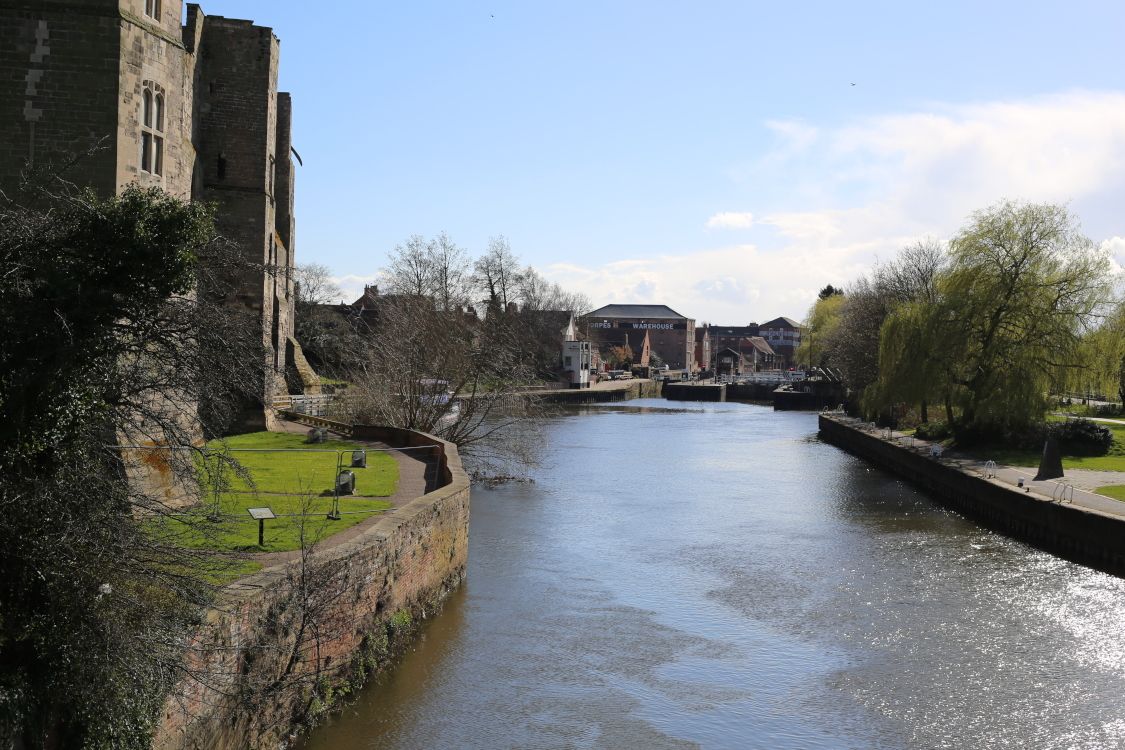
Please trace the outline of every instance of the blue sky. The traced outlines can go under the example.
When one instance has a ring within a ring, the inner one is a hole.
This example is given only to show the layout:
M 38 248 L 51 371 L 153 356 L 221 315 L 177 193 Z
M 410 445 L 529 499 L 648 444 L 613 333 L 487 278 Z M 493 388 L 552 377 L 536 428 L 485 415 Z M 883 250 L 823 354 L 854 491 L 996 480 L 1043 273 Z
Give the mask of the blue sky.
M 281 86 L 295 97 L 294 143 L 306 162 L 297 172 L 297 261 L 325 263 L 352 295 L 378 276 L 388 250 L 415 233 L 430 236 L 443 230 L 473 254 L 485 249 L 490 236 L 504 234 L 524 261 L 599 305 L 611 302 L 664 303 L 698 320 L 737 325 L 783 315 L 802 318 L 821 285 L 845 283 L 914 238 L 951 236 L 975 210 L 1005 198 L 1067 202 L 1094 241 L 1107 243 L 1118 263 L 1125 263 L 1125 2 L 770 3 L 572 2 L 401 3 L 210 0 L 203 11 L 271 25 L 282 41 Z

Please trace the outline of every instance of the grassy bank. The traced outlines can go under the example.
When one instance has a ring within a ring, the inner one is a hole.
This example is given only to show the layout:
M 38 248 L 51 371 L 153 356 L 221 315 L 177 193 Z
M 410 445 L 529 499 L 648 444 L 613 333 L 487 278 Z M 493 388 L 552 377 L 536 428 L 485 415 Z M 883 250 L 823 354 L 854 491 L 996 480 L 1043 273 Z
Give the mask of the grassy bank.
M 201 468 L 203 503 L 190 511 L 155 522 L 153 531 L 182 546 L 226 552 L 273 552 L 299 549 L 303 535 L 306 544 L 316 543 L 391 507 L 383 498 L 393 494 L 398 480 L 398 463 L 386 452 L 367 452 L 367 468 L 351 468 L 351 452 L 363 447 L 351 441 L 336 440 L 314 445 L 307 444 L 303 435 L 265 432 L 230 437 L 207 445 L 213 451 L 224 451 L 242 467 L 238 473 L 226 470 L 219 484 L 218 521 L 214 520 L 216 480 Z M 355 494 L 340 496 L 340 520 L 327 519 L 333 505 L 333 491 L 339 452 L 343 451 L 343 465 L 356 474 Z M 278 518 L 265 520 L 263 545 L 258 546 L 258 522 L 249 516 L 248 508 L 269 507 Z
M 1125 502 L 1125 485 L 1114 485 L 1102 487 L 1096 490 L 1097 493 L 1103 495 Z
M 1125 425 L 1098 423 L 1111 430 L 1113 437 L 1113 443 L 1108 453 L 1103 456 L 1081 456 L 1063 455 L 1063 469 L 1083 469 L 1107 471 L 1125 471 Z M 1042 450 L 1027 450 L 992 446 L 973 449 L 967 453 L 983 460 L 993 460 L 998 463 L 1016 466 L 1038 466 L 1042 457 Z

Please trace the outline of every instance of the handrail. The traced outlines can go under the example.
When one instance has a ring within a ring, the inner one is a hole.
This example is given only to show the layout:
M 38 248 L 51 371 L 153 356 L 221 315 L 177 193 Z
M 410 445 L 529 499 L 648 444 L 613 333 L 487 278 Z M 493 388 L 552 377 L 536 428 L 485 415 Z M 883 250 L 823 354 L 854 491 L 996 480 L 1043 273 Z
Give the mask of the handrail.
M 1058 502 L 1061 504 L 1073 504 L 1075 488 L 1072 482 L 1056 482 L 1052 494 L 1052 502 Z

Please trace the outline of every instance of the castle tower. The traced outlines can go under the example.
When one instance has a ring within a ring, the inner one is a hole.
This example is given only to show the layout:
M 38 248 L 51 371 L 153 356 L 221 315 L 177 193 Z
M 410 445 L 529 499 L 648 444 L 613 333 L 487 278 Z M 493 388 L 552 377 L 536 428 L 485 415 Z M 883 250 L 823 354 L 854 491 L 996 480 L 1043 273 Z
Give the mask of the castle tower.
M 274 270 L 241 280 L 236 302 L 258 312 L 266 354 L 263 424 L 274 393 L 283 392 L 287 341 L 293 332 L 293 171 L 290 153 L 291 100 L 277 89 L 280 42 L 271 30 L 248 21 L 205 16 L 196 4 L 187 4 L 187 25 L 181 26 L 183 0 L 0 0 L 0 189 L 12 194 L 28 166 L 62 166 L 80 157 L 65 173 L 73 183 L 90 186 L 105 196 L 134 183 L 161 188 L 178 197 L 216 202 L 218 232 L 239 245 L 248 259 Z

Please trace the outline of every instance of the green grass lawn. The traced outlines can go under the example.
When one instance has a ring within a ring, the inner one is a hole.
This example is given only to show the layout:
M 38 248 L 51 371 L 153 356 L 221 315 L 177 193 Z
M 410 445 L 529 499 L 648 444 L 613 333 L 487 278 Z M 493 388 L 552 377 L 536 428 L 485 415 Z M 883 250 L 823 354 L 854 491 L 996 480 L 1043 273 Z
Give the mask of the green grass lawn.
M 1103 495 L 1125 502 L 1125 485 L 1114 485 L 1102 487 L 1096 490 L 1097 494 Z
M 390 507 L 390 503 L 380 498 L 393 494 L 398 480 L 398 463 L 385 452 L 368 451 L 367 467 L 350 469 L 356 473 L 356 493 L 340 497 L 341 520 L 330 520 L 326 517 L 332 507 L 338 450 L 344 450 L 345 467 L 350 467 L 351 451 L 362 447 L 353 442 L 337 440 L 314 445 L 306 444 L 304 435 L 262 432 L 231 437 L 208 445 L 213 450 L 227 449 L 249 476 L 243 477 L 228 473 L 226 486 L 220 494 L 220 521 L 209 520 L 213 510 L 213 486 L 205 477 L 202 482 L 205 492 L 203 504 L 181 515 L 153 521 L 152 532 L 185 547 L 234 552 L 271 552 L 299 549 L 302 529 L 307 543 L 315 543 Z M 248 515 L 250 507 L 269 507 L 279 518 L 265 521 L 264 545 L 258 546 L 258 522 Z M 295 449 L 314 450 L 318 452 L 281 452 Z M 260 452 L 244 452 L 240 449 L 271 450 Z
M 1125 425 L 1098 423 L 1110 429 L 1114 437 L 1114 442 L 1108 454 L 1101 456 L 1063 456 L 1063 469 L 1083 469 L 1113 471 L 1125 471 Z M 981 460 L 994 460 L 998 463 L 1016 466 L 1038 466 L 1042 456 L 1042 450 L 1021 450 L 993 447 L 981 447 L 968 452 Z M 1050 421 L 1060 421 L 1064 418 L 1054 418 Z
M 230 437 L 208 443 L 208 449 L 216 450 L 228 449 L 230 456 L 249 472 L 251 481 L 232 475 L 228 476 L 230 492 L 255 492 L 262 494 L 331 495 L 336 474 L 337 451 L 344 450 L 344 468 L 350 468 L 351 451 L 363 447 L 351 441 L 331 440 L 318 444 L 308 444 L 303 434 L 260 432 Z M 385 497 L 394 493 L 398 478 L 397 461 L 386 452 L 368 451 L 366 469 L 353 469 L 356 475 L 356 495 L 366 497 Z M 281 453 L 277 451 L 298 451 L 302 452 Z

